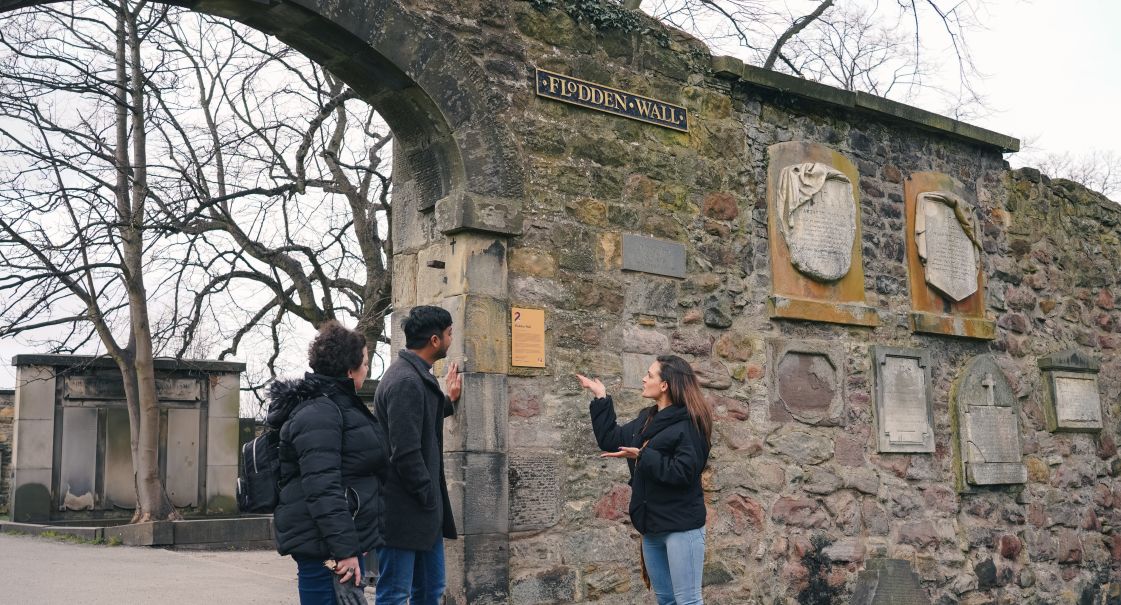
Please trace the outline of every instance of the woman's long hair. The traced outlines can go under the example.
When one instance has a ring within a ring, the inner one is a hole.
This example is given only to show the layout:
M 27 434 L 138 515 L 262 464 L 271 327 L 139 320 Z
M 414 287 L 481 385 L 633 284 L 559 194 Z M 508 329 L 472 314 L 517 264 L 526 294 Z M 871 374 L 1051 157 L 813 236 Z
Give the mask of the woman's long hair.
M 685 406 L 694 424 L 704 437 L 707 445 L 711 447 L 711 436 L 713 424 L 713 412 L 708 402 L 701 391 L 699 383 L 690 364 L 680 357 L 673 355 L 664 355 L 656 357 L 660 367 L 660 378 L 668 384 L 668 394 L 672 404 Z

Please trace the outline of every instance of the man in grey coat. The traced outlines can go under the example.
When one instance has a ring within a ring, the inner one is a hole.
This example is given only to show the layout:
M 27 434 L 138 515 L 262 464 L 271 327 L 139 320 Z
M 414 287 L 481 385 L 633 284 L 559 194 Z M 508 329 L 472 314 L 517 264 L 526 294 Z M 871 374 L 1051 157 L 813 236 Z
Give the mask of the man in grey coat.
M 381 378 L 375 396 L 375 414 L 387 430 L 390 467 L 383 487 L 385 515 L 382 522 L 385 545 L 378 549 L 379 570 L 376 593 L 377 605 L 439 605 L 446 587 L 443 540 L 457 538 L 443 466 L 442 445 L 443 418 L 453 414 L 463 385 L 456 363 L 450 363 L 445 377 L 446 395 L 431 372 L 432 364 L 446 356 L 452 340 L 452 318 L 446 310 L 432 306 L 417 306 L 402 323 L 407 344 Z

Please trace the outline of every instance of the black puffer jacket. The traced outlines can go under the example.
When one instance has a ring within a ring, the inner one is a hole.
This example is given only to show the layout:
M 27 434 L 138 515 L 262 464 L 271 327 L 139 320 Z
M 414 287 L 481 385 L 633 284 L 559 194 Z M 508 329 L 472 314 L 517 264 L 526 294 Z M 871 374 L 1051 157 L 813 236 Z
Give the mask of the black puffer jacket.
M 384 433 L 375 417 L 358 398 L 351 380 L 308 373 L 303 380 L 275 382 L 270 389 L 270 405 L 267 420 L 272 427 L 280 427 L 280 497 L 274 515 L 274 525 L 279 554 L 341 559 L 368 552 L 382 544 L 382 501 L 379 474 L 383 473 L 387 462 Z
M 653 406 L 642 411 L 637 418 L 622 426 L 618 425 L 612 399 L 608 397 L 594 399 L 589 406 L 594 433 L 601 450 L 615 452 L 620 446 L 643 448 L 637 461 L 627 460 L 630 468 L 632 493 L 629 511 L 634 528 L 642 534 L 685 531 L 703 527 L 706 520 L 701 474 L 708 461 L 709 445 L 690 417 L 685 406 L 673 405 L 659 411 Z

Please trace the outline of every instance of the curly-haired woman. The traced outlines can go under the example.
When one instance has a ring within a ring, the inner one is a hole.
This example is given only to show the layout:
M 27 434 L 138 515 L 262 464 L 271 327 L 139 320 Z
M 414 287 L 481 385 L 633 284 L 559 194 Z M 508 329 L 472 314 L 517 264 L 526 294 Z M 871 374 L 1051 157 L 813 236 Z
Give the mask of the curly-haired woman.
M 590 405 L 592 427 L 603 457 L 626 458 L 630 470 L 632 492 L 629 511 L 634 528 L 642 534 L 641 552 L 645 570 L 659 605 L 702 605 L 701 582 L 704 557 L 706 512 L 701 479 L 710 452 L 713 415 L 690 365 L 679 356 L 665 355 L 656 358 L 643 378 L 642 397 L 654 400 L 655 404 L 641 411 L 637 418 L 621 426 L 617 422 L 613 403 L 601 381 L 576 374 L 581 386 L 590 390 L 594 398 Z
M 334 581 L 359 584 L 364 573 L 364 555 L 382 544 L 382 501 L 378 475 L 383 472 L 387 460 L 384 433 L 375 417 L 356 395 L 369 371 L 369 356 L 365 336 L 331 321 L 322 326 L 309 348 L 309 365 L 313 371 L 300 380 L 275 382 L 270 391 L 271 400 L 267 420 L 270 426 L 280 429 L 280 496 L 273 518 L 279 554 L 292 556 L 296 562 L 301 605 L 335 604 Z M 335 560 L 334 577 L 325 564 L 327 560 Z

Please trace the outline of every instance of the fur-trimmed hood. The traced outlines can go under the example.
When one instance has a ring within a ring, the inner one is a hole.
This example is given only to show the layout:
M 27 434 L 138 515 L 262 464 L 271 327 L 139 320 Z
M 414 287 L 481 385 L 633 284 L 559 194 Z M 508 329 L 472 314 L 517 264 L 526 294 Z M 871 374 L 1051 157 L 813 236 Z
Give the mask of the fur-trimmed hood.
M 302 379 L 275 380 L 269 387 L 268 394 L 270 402 L 265 422 L 271 427 L 279 429 L 300 403 L 322 396 L 328 396 L 340 391 L 354 393 L 353 383 L 349 377 L 332 377 L 308 372 Z

